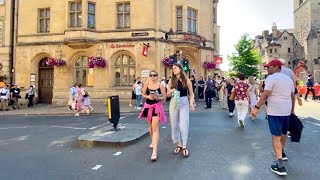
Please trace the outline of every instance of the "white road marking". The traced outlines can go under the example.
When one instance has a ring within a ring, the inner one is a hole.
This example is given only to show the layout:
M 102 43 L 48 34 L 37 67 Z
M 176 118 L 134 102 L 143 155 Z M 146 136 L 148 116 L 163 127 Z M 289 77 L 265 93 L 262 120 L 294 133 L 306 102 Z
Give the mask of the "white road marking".
M 0 128 L 0 130 L 14 129 L 22 129 L 29 128 L 38 127 L 42 127 L 40 126 L 23 126 L 21 127 L 10 127 L 4 128 Z
M 91 169 L 93 170 L 97 170 L 103 166 L 101 165 L 96 165 L 96 166 Z
M 318 133 L 318 131 L 317 131 L 313 131 L 311 132 Z
M 164 129 L 167 127 L 165 126 L 161 127 Z
M 91 130 L 93 130 L 103 126 L 105 126 L 109 123 L 103 123 L 103 124 L 89 128 Z
M 117 128 L 122 129 L 126 128 L 126 126 L 120 126 Z
M 118 152 L 114 154 L 114 156 L 118 156 L 122 154 L 122 152 Z
M 49 126 L 52 128 L 62 128 L 71 129 L 80 130 L 84 130 L 88 128 L 85 128 L 74 127 L 62 126 Z

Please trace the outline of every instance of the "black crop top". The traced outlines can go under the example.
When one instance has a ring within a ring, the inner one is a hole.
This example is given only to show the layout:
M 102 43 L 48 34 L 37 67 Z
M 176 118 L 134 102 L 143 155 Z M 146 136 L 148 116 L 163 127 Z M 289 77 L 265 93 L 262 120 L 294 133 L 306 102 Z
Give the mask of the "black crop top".
M 180 91 L 180 97 L 183 97 L 188 96 L 188 88 L 187 87 L 183 87 L 182 83 L 179 79 L 177 85 L 179 87 L 175 88 L 178 90 L 176 91 Z
M 149 89 L 147 86 L 146 95 L 150 95 L 151 93 L 149 92 L 154 92 L 157 96 L 161 95 L 161 91 L 160 88 L 159 88 L 155 90 Z M 158 103 L 160 101 L 154 100 L 146 99 L 146 103 L 151 105 L 154 104 Z

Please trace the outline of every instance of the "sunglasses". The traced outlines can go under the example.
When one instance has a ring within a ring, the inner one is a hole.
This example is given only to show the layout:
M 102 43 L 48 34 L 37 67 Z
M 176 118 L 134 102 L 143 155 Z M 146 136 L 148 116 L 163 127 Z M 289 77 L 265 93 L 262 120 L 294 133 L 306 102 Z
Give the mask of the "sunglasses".
M 150 74 L 149 77 L 157 77 L 159 75 L 155 74 Z

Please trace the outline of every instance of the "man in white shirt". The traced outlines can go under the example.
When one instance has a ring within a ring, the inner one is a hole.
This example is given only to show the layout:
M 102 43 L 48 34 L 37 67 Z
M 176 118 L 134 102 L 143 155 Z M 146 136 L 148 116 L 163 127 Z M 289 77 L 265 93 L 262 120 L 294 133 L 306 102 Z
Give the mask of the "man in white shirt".
M 294 92 L 295 90 L 293 81 L 285 74 L 281 73 L 282 63 L 278 60 L 271 60 L 268 64 L 264 65 L 267 69 L 269 75 L 265 82 L 265 86 L 264 91 L 260 99 L 255 107 L 252 112 L 252 116 L 256 116 L 258 110 L 265 102 L 268 98 L 268 112 L 267 110 L 269 127 L 272 135 L 272 142 L 274 151 L 276 156 L 278 160 L 275 165 L 271 165 L 271 170 L 275 173 L 279 175 L 287 175 L 286 169 L 283 165 L 283 160 L 287 160 L 286 155 L 283 150 L 285 147 L 287 131 L 288 131 L 290 117 L 291 113 L 294 113 L 294 105 L 293 107 L 294 99 Z
M 10 91 L 8 87 L 8 85 L 4 85 L 4 88 L 0 89 L 0 110 L 4 110 L 8 111 L 9 110 L 8 107 L 8 100 L 10 95 Z

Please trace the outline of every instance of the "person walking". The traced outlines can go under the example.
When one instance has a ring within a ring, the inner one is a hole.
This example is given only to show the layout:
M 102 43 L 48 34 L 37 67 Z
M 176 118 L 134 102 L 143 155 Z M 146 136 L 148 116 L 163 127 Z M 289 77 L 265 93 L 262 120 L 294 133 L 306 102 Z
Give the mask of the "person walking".
M 136 100 L 135 87 L 136 83 L 138 79 L 135 79 L 133 82 L 132 88 L 131 97 L 129 104 L 130 107 L 132 107 L 135 100 Z
M 235 91 L 235 104 L 237 111 L 238 121 L 239 127 L 243 128 L 245 127 L 245 123 L 244 123 L 248 110 L 248 87 L 249 87 L 247 83 L 245 81 L 246 76 L 242 73 L 240 73 L 239 76 L 239 81 L 235 83 L 234 87 L 232 91 Z
M 77 102 L 78 106 L 77 112 L 76 112 L 74 116 L 80 116 L 80 112 L 87 112 L 88 115 L 88 111 L 89 111 L 87 107 L 84 104 L 85 97 L 84 99 L 83 95 L 85 95 L 85 92 L 83 87 L 82 89 L 82 85 L 80 82 L 76 87 L 77 92 L 76 97 Z
M 234 99 L 230 99 L 231 93 L 232 95 L 232 90 L 234 86 L 235 80 L 236 79 L 232 78 L 228 81 L 226 88 L 227 92 L 227 101 L 229 113 L 230 118 L 231 117 L 233 117 L 234 113 L 235 106 L 235 102 Z
M 187 158 L 189 156 L 189 152 L 187 148 L 187 143 L 189 127 L 189 111 L 194 109 L 194 98 L 193 87 L 191 82 L 186 76 L 184 72 L 181 64 L 175 63 L 172 68 L 172 77 L 168 84 L 168 89 L 167 96 L 173 96 L 170 102 L 169 111 L 171 126 L 172 137 L 173 143 L 177 145 L 173 152 L 175 154 L 179 154 L 182 149 L 183 157 Z M 188 96 L 189 93 L 189 98 Z
M 0 110 L 2 111 L 6 110 L 4 111 L 8 111 L 9 109 L 8 105 L 8 101 L 10 97 L 10 92 L 9 87 L 6 83 L 2 89 L 0 89 Z
M 13 99 L 13 106 L 12 104 L 13 109 L 17 109 L 18 110 L 20 109 L 19 102 L 19 98 L 21 98 L 20 93 L 20 88 L 17 87 L 17 85 L 14 85 L 12 89 L 10 90 L 11 96 L 12 101 Z
M 290 117 L 291 114 L 294 113 L 294 107 L 293 105 L 295 97 L 294 93 L 295 93 L 294 83 L 292 81 L 288 76 L 280 72 L 282 64 L 279 60 L 271 60 L 268 64 L 264 65 L 267 69 L 269 75 L 265 82 L 265 86 L 264 91 L 252 112 L 252 116 L 256 116 L 259 108 L 264 104 L 268 98 L 268 122 L 270 131 L 272 135 L 272 143 L 275 154 L 277 158 L 277 162 L 271 166 L 271 171 L 279 175 L 287 175 L 286 169 L 283 164 L 283 161 L 288 159 L 284 151 L 286 143 L 286 137 L 288 129 Z
M 75 84 L 70 88 L 69 95 L 68 109 L 71 111 L 73 110 L 72 108 L 72 104 L 75 103 L 76 103 L 76 99 L 77 91 L 76 84 Z
M 204 91 L 206 103 L 206 105 L 205 109 L 209 109 L 211 108 L 213 95 L 215 90 L 214 89 L 214 83 L 211 76 L 208 76 L 208 78 L 206 82 L 204 87 Z
M 312 100 L 315 100 L 315 93 L 314 89 L 313 85 L 314 87 L 312 76 L 313 75 L 309 74 L 308 77 L 306 84 L 307 90 L 305 97 L 305 101 L 307 101 L 307 99 L 309 92 L 312 92 Z
M 138 118 L 142 118 L 146 116 L 149 127 L 149 131 L 151 139 L 151 143 L 149 147 L 152 151 L 151 157 L 151 161 L 156 161 L 157 159 L 157 155 L 159 139 L 159 121 L 163 124 L 167 123 L 166 122 L 166 117 L 163 109 L 162 102 L 162 101 L 166 100 L 166 98 L 165 87 L 161 85 L 158 81 L 158 74 L 155 70 L 151 70 L 149 76 L 149 80 L 145 83 L 144 83 L 142 91 L 142 97 L 146 99 L 144 106 L 141 112 L 138 117 Z
M 141 109 L 140 105 L 142 100 L 142 84 L 141 80 L 140 80 L 136 82 L 135 89 L 136 101 L 135 108 L 137 109 Z
M 26 93 L 26 97 L 24 98 L 28 99 L 28 107 L 34 108 L 33 99 L 35 96 L 36 98 L 36 91 L 34 87 L 35 86 L 31 86 L 27 89 Z
M 92 108 L 91 103 L 88 91 L 86 89 L 82 88 L 81 92 L 83 99 L 83 106 L 84 106 L 82 110 L 82 112 L 86 112 L 87 116 L 88 114 L 89 116 L 90 112 L 94 111 L 93 106 Z
M 222 79 L 220 87 L 220 91 L 219 95 L 221 100 L 222 100 L 221 107 L 223 109 L 227 109 L 227 94 L 226 87 L 227 83 L 225 78 L 223 76 Z
M 257 103 L 258 97 L 257 95 L 258 87 L 256 83 L 255 78 L 253 76 L 249 76 L 248 81 L 249 89 L 248 87 L 249 94 L 248 98 L 249 102 L 249 118 L 250 116 L 251 120 L 254 120 L 254 117 L 251 116 L 251 112 L 253 108 L 254 108 Z
M 200 78 L 198 82 L 198 91 L 199 101 L 204 101 L 204 86 L 205 82 L 202 76 L 200 76 Z

